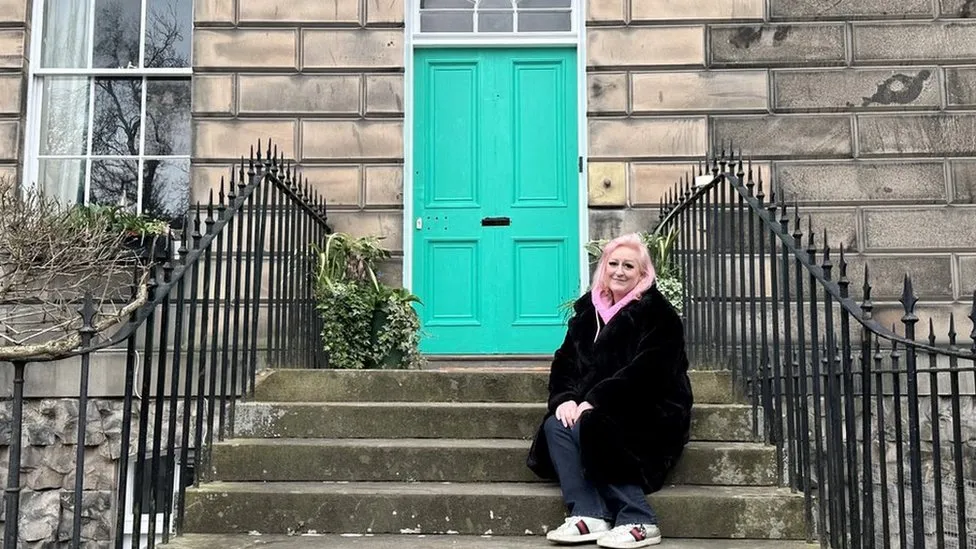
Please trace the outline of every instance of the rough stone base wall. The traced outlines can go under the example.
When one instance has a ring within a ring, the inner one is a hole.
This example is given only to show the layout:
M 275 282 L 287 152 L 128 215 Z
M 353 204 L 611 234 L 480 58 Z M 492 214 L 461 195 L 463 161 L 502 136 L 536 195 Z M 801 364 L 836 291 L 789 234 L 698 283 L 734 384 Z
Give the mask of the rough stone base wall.
M 19 525 L 20 547 L 27 549 L 66 547 L 72 532 L 79 404 L 77 399 L 33 399 L 25 402 L 22 439 L 20 521 Z M 117 512 L 117 492 L 123 420 L 123 403 L 121 399 L 93 399 L 88 402 L 85 444 L 85 471 L 82 504 L 82 546 L 90 548 L 108 547 L 114 538 Z M 11 429 L 11 401 L 0 403 L 0 477 L 5 486 L 8 472 Z M 137 452 L 140 402 L 133 404 L 132 433 L 130 439 L 130 456 Z M 167 425 L 169 403 L 163 406 L 163 431 L 159 438 L 164 448 L 169 435 Z M 150 430 L 155 416 L 155 406 L 148 405 Z M 174 436 L 179 447 L 182 430 L 179 423 Z M 5 501 L 0 499 L 0 526 L 3 522 Z M 177 408 L 178 423 L 182 421 L 182 402 Z M 151 452 L 153 435 L 151 431 L 148 438 Z M 131 457 L 128 466 L 133 467 L 134 463 Z
M 957 526 L 955 460 L 953 447 L 952 398 L 940 397 L 937 405 L 938 417 L 933 419 L 931 398 L 924 396 L 919 399 L 919 418 L 922 447 L 922 500 L 926 542 L 926 546 L 936 546 L 936 470 L 941 472 L 942 502 L 946 547 L 960 547 L 960 538 L 965 536 L 969 547 L 976 543 L 976 397 L 964 396 L 960 398 L 960 424 L 963 470 L 962 483 L 966 505 L 964 512 L 967 523 L 967 531 L 961 532 Z M 881 547 L 884 536 L 882 524 L 884 514 L 883 505 L 887 501 L 888 530 L 891 547 L 900 549 L 899 496 L 904 497 L 907 515 L 906 534 L 909 543 L 902 549 L 911 548 L 912 530 L 911 470 L 909 451 L 909 426 L 907 397 L 900 398 L 901 423 L 895 420 L 896 400 L 890 396 L 882 399 L 884 434 L 878 432 L 878 399 L 871 400 L 872 475 L 874 500 L 873 513 L 877 543 Z M 863 481 L 863 434 L 860 430 L 864 412 L 861 403 L 857 403 L 855 416 L 857 448 L 858 495 Z M 940 460 L 936 463 L 933 448 L 933 426 L 937 423 L 940 427 Z M 811 440 L 815 440 L 813 400 L 807 400 Z M 904 474 L 903 483 L 899 483 L 898 468 L 899 431 L 901 436 L 902 463 Z M 823 437 L 827 437 L 826 426 L 822 421 L 821 432 Z M 810 456 L 816 455 L 816 445 L 810 445 Z M 885 451 L 883 463 L 880 456 L 882 443 Z M 810 473 L 813 480 L 818 477 L 815 469 Z M 826 454 L 820 454 L 825 464 L 829 458 Z M 821 418 L 827 409 L 821 403 Z M 887 493 L 882 494 L 883 484 Z M 818 518 L 815 508 L 814 521 Z M 885 476 L 882 483 L 882 468 Z

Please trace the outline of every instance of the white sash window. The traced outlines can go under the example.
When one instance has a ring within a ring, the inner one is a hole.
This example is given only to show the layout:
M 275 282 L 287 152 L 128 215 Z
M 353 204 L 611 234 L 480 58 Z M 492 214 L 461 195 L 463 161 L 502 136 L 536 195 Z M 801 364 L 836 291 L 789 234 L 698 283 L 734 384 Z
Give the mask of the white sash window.
M 33 39 L 27 143 L 26 184 L 35 185 L 66 202 L 111 204 L 168 218 L 181 216 L 188 206 L 189 197 L 192 0 L 35 0 L 35 30 Z

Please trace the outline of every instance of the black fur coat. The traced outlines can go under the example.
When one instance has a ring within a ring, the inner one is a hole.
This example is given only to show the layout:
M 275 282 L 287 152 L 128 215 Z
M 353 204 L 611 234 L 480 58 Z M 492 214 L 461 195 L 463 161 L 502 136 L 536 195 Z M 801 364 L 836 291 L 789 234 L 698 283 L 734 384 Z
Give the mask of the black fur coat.
M 602 328 L 596 340 L 597 314 L 588 292 L 577 300 L 564 342 L 556 352 L 551 366 L 547 418 L 565 401 L 588 402 L 595 407 L 580 417 L 581 452 L 585 473 L 592 482 L 641 485 L 646 493 L 660 490 L 668 472 L 676 462 L 689 438 L 691 410 L 693 400 L 680 317 L 656 287 L 652 286 L 640 299 L 625 306 Z M 532 444 L 527 463 L 530 469 L 543 478 L 557 479 L 541 425 Z

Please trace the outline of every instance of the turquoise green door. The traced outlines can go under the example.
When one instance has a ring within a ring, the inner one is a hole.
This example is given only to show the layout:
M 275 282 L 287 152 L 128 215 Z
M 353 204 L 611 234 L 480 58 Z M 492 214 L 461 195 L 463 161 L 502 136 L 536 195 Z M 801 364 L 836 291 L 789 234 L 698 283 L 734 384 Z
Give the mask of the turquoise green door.
M 552 352 L 560 343 L 566 329 L 561 304 L 579 294 L 579 228 L 576 51 L 572 49 L 533 49 L 475 49 L 419 50 L 416 54 L 414 148 L 413 288 L 424 303 L 419 309 L 425 334 L 421 350 L 431 354 L 516 354 Z

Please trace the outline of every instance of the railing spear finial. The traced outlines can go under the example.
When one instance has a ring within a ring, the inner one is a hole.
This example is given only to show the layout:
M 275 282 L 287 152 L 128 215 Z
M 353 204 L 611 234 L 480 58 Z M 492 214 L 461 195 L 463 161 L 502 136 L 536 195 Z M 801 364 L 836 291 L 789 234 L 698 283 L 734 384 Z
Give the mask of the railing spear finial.
M 915 322 L 919 319 L 915 315 L 915 309 L 918 299 L 914 292 L 912 279 L 909 274 L 905 274 L 903 284 L 903 291 L 899 301 L 903 306 L 905 317 L 903 317 L 903 322 L 908 322 L 909 317 L 913 317 L 911 321 Z
M 950 312 L 949 321 L 949 328 L 948 333 L 949 347 L 951 350 L 955 350 L 957 345 L 957 335 L 955 328 L 954 314 Z
M 219 190 L 218 197 L 217 208 L 220 209 L 224 208 L 226 201 L 233 196 L 233 185 L 231 186 L 229 196 L 226 192 L 226 187 L 224 177 L 221 177 Z
M 848 290 L 850 282 L 847 275 L 847 263 L 845 259 L 845 249 L 842 242 L 839 246 L 838 273 L 838 277 L 837 282 L 840 289 L 842 297 L 846 298 L 849 297 L 849 290 Z
M 803 231 L 802 230 L 801 220 L 798 213 L 798 209 L 794 208 L 794 217 L 793 219 L 794 223 L 794 227 L 792 235 L 794 238 L 794 243 L 798 248 L 802 246 Z
M 201 237 L 202 239 L 201 226 L 202 228 L 201 218 L 201 208 L 199 207 L 195 209 L 193 224 L 192 223 L 193 231 L 191 236 L 193 241 L 192 248 L 198 251 Z M 207 208 L 208 214 L 213 210 L 213 191 L 211 188 L 210 193 L 209 202 Z
M 829 244 L 828 234 L 826 229 L 823 230 L 823 252 L 821 266 L 824 276 L 828 281 L 831 280 L 831 276 L 833 264 L 830 258 L 831 248 Z
M 866 262 L 864 273 L 864 282 L 862 288 L 862 301 L 860 307 L 866 319 L 872 318 L 873 306 L 871 295 L 872 288 L 869 282 L 869 266 Z
M 976 289 L 973 293 L 972 305 L 972 309 L 969 318 L 973 324 L 973 328 L 971 334 L 970 332 L 970 337 L 973 342 L 971 350 L 976 355 Z
M 239 167 L 238 182 L 238 186 L 242 189 L 247 186 L 248 182 L 245 178 L 245 160 L 242 155 Z
M 757 167 L 756 171 L 757 175 L 757 188 L 756 197 L 761 204 L 765 197 L 763 186 L 762 172 L 761 167 Z
M 210 233 L 211 229 L 215 222 L 215 210 L 213 196 L 213 191 L 211 190 L 210 200 L 207 209 L 207 214 L 205 219 L 206 227 L 206 233 Z M 222 210 L 223 206 L 222 203 L 217 206 L 217 210 Z M 200 227 L 199 218 L 199 212 L 198 210 L 197 226 Z M 222 195 L 222 188 L 221 190 L 221 197 Z

